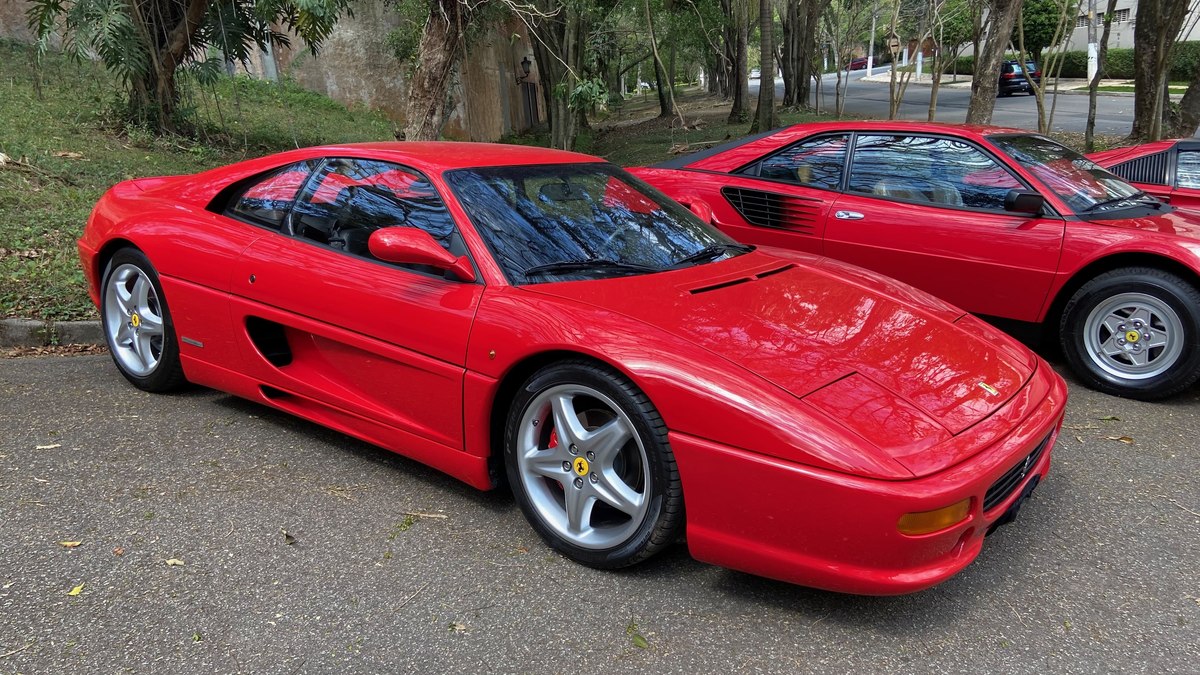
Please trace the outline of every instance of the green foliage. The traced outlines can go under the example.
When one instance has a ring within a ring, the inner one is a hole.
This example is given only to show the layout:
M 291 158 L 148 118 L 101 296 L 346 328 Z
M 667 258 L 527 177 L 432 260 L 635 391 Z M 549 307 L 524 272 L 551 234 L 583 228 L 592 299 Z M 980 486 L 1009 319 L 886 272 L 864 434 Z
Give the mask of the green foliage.
M 1014 26 L 1011 40 L 1014 46 L 1019 46 L 1018 31 L 1023 24 L 1025 50 L 1035 59 L 1040 59 L 1043 50 L 1055 45 L 1056 32 L 1059 27 L 1063 1 L 1075 7 L 1068 11 L 1068 25 L 1058 36 L 1060 42 L 1069 36 L 1074 26 L 1074 18 L 1077 14 L 1078 0 L 1024 0 L 1018 20 L 1018 24 Z
M 182 102 L 195 138 L 161 134 L 155 129 L 113 116 L 116 77 L 90 60 L 79 63 L 50 51 L 36 67 L 34 49 L 0 40 L 0 58 L 6 77 L 0 103 L 0 152 L 12 159 L 0 167 L 0 316 L 62 320 L 94 318 L 95 312 L 87 297 L 75 245 L 93 205 L 110 185 L 134 177 L 193 173 L 242 159 L 305 145 L 393 139 L 393 125 L 379 114 L 351 109 L 288 82 L 279 84 L 221 75 L 218 81 L 203 85 L 189 77 L 181 83 Z
M 409 63 L 413 62 L 417 54 L 424 26 L 429 16 L 429 4 L 421 0 L 389 0 L 388 5 L 401 21 L 401 25 L 391 30 L 387 35 L 386 41 L 393 54 L 399 61 Z
M 581 80 L 570 92 L 568 96 L 568 106 L 574 110 L 592 110 L 607 101 L 608 93 L 603 81 L 599 78 Z

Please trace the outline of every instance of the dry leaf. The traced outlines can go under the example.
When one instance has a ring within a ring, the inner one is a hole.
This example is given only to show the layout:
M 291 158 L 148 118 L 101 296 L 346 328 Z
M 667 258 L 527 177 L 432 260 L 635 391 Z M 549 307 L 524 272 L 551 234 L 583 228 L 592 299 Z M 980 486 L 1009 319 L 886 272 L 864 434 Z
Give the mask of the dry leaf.
M 113 551 L 112 551 L 115 556 L 121 556 L 123 555 L 125 551 L 123 547 L 117 546 L 119 547 L 114 547 Z
M 69 596 L 76 596 L 80 595 L 85 586 L 85 583 L 81 583 L 70 590 L 66 593 Z
M 10 157 L 3 153 L 0 153 L 0 166 L 1 166 L 11 161 Z
M 448 625 L 449 630 L 456 632 L 464 632 L 467 630 L 467 626 L 460 622 L 453 622 Z
M 165 560 L 165 564 L 168 566 L 184 566 L 185 564 L 183 560 L 173 558 Z
M 57 443 L 52 444 L 35 446 L 35 450 L 44 450 L 53 449 L 61 447 L 61 444 Z
M 1134 443 L 1134 438 L 1127 436 L 1108 436 L 1106 440 L 1111 440 L 1116 441 L 1127 444 L 1131 444 Z
M 76 159 L 80 159 L 84 157 L 82 153 L 70 151 L 58 151 L 51 154 L 55 157 L 61 158 Z
M 81 545 L 81 541 L 59 541 L 60 545 L 66 548 L 73 548 L 77 547 Z
M 281 528 L 280 531 L 283 535 L 285 544 L 290 546 L 297 544 L 297 539 L 292 535 L 285 530 Z

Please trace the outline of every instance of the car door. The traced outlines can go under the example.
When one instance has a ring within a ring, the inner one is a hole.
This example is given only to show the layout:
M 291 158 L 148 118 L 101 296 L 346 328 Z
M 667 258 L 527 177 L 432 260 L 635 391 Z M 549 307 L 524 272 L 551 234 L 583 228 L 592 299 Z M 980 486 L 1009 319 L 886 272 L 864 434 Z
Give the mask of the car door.
M 421 227 L 451 251 L 466 253 L 460 235 L 440 197 L 424 176 L 402 166 L 372 160 L 332 158 L 315 171 L 292 208 L 283 232 L 257 240 L 239 257 L 233 283 L 234 320 L 242 327 L 247 374 L 270 385 L 263 393 L 294 412 L 345 428 L 365 419 L 450 448 L 462 449 L 462 390 L 467 341 L 474 313 L 484 285 L 461 282 L 428 267 L 393 265 L 373 258 L 367 244 L 371 232 L 382 227 Z
M 825 229 L 824 253 L 907 282 L 974 313 L 1027 321 L 1037 321 L 1057 267 L 1064 234 L 1064 221 L 1057 217 L 1038 217 L 1004 211 L 1004 200 L 1009 190 L 1029 187 L 983 149 L 962 139 L 933 135 L 859 133 L 854 141 L 845 193 L 836 202 Z
M 1178 207 L 1195 210 L 1200 208 L 1200 148 L 1191 144 L 1185 145 L 1181 143 L 1176 152 L 1176 164 L 1174 174 L 1174 183 L 1170 193 L 1170 203 Z
M 734 172 L 722 183 L 720 208 L 714 207 L 714 213 L 721 229 L 739 241 L 757 245 L 774 246 L 821 254 L 822 239 L 830 209 L 837 197 L 842 180 L 849 137 L 845 131 L 803 139 Z

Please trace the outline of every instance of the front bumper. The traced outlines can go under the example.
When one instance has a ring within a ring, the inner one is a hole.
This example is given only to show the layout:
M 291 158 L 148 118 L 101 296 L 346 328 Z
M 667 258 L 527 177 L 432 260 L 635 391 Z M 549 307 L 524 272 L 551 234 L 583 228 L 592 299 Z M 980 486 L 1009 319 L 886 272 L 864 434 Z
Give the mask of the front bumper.
M 970 436 L 987 446 L 969 459 L 939 473 L 907 481 L 880 481 L 817 469 L 676 432 L 669 434 L 683 484 L 688 518 L 687 535 L 690 552 L 698 560 L 796 584 L 855 594 L 890 595 L 917 591 L 938 584 L 964 569 L 980 552 L 985 536 L 1023 496 L 1031 482 L 1043 480 L 1049 469 L 1051 451 L 1062 423 L 1067 385 L 1043 363 L 1029 384 L 1004 408 L 957 438 Z M 900 534 L 896 525 L 903 514 L 940 508 L 970 498 L 969 516 L 960 523 L 934 533 L 916 536 Z M 988 489 L 1031 455 L 1043 441 L 1047 446 L 1026 468 L 1005 497 L 983 508 Z

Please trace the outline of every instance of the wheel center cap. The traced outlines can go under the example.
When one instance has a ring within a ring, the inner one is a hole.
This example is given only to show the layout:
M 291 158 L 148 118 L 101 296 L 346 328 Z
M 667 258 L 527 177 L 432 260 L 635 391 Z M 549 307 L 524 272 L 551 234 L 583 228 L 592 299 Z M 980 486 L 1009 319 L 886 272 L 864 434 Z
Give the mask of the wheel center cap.
M 1139 332 L 1135 330 L 1130 330 L 1125 333 L 1125 338 L 1127 342 L 1131 343 L 1135 343 L 1139 341 L 1141 336 Z
M 581 477 L 587 476 L 589 472 L 589 462 L 583 457 L 576 457 L 572 465 L 574 472 Z
M 141 322 L 140 317 L 135 311 L 131 316 L 130 322 L 134 328 L 138 328 Z

